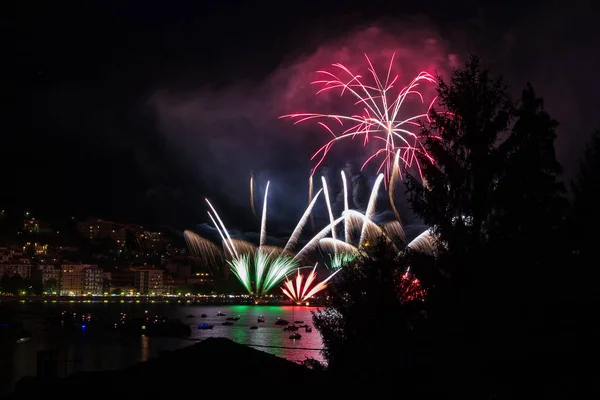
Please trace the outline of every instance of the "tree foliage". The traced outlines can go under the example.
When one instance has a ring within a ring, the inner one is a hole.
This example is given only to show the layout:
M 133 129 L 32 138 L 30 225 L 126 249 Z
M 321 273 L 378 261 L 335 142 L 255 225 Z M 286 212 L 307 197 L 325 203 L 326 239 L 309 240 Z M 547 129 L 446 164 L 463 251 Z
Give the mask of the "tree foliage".
M 582 260 L 590 260 L 596 253 L 597 241 L 595 235 L 590 235 L 590 231 L 596 228 L 600 222 L 600 214 L 599 210 L 600 200 L 600 130 L 596 130 L 592 135 L 585 149 L 583 158 L 581 162 L 578 174 L 572 185 L 574 197 L 573 206 L 573 231 L 574 247 L 576 251 L 580 256 Z
M 402 302 L 400 290 L 400 279 L 407 266 L 399 260 L 384 238 L 368 249 L 368 254 L 347 265 L 336 277 L 329 291 L 330 303 L 328 307 L 313 314 L 314 325 L 322 334 L 325 349 L 324 354 L 331 372 L 349 372 L 368 379 L 381 378 L 408 362 L 413 340 L 414 324 L 422 308 L 420 302 Z M 396 366 L 391 371 L 389 366 Z
M 497 150 L 497 143 L 508 127 L 514 105 L 508 95 L 506 87 L 501 78 L 494 77 L 488 70 L 483 68 L 478 57 L 472 55 L 463 68 L 455 70 L 448 82 L 440 76 L 438 88 L 439 109 L 431 109 L 430 122 L 424 126 L 422 134 L 427 137 L 426 147 L 436 163 L 423 159 L 425 184 L 410 176 L 407 183 L 413 209 L 429 225 L 433 227 L 443 242 L 447 244 L 450 252 L 468 254 L 478 250 L 485 241 L 485 237 L 492 213 L 492 193 L 500 166 Z
M 420 154 L 424 181 L 409 175 L 406 184 L 413 210 L 434 232 L 439 246 L 438 257 L 431 261 L 405 249 L 402 258 L 376 256 L 360 260 L 356 265 L 344 267 L 331 289 L 332 305 L 314 316 L 315 324 L 322 332 L 329 368 L 384 373 L 375 367 L 383 364 L 402 377 L 407 365 L 428 365 L 433 383 L 455 393 L 469 391 L 485 397 L 493 393 L 509 393 L 498 381 L 532 380 L 528 370 L 537 369 L 552 373 L 558 365 L 534 360 L 533 345 L 552 346 L 547 338 L 555 334 L 556 320 L 564 318 L 564 314 L 548 313 L 562 294 L 560 269 L 568 260 L 564 238 L 567 207 L 564 185 L 560 182 L 561 166 L 556 160 L 554 144 L 558 123 L 544 110 L 543 102 L 528 83 L 517 102 L 513 101 L 502 79 L 491 74 L 476 56 L 471 56 L 462 68 L 454 70 L 449 79 L 438 77 L 438 107 L 433 109 L 422 128 L 428 155 Z M 597 191 L 599 169 L 600 137 L 598 132 L 589 148 L 576 187 L 577 220 L 581 224 L 598 202 Z M 395 293 L 397 271 L 405 271 L 409 264 L 427 290 L 426 302 L 404 304 Z M 401 343 L 392 350 L 389 343 Z M 473 378 L 464 383 L 464 375 Z

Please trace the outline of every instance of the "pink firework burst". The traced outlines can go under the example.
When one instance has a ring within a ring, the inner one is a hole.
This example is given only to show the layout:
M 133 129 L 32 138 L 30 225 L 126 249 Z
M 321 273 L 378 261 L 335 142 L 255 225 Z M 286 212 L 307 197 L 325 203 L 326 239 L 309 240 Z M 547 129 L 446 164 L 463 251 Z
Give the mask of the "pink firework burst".
M 354 73 L 340 63 L 333 64 L 333 71 L 322 70 L 317 72 L 322 78 L 311 83 L 321 87 L 317 94 L 335 90 L 340 90 L 340 96 L 348 95 L 354 98 L 354 104 L 358 109 L 357 114 L 345 115 L 341 114 L 299 113 L 284 115 L 279 118 L 292 118 L 296 124 L 308 121 L 314 121 L 328 132 L 332 138 L 314 153 L 310 160 L 317 160 L 313 174 L 328 155 L 334 144 L 342 140 L 361 137 L 361 142 L 364 147 L 373 139 L 378 144 L 362 165 L 362 169 L 369 163 L 380 159 L 377 172 L 384 172 L 388 183 L 394 171 L 394 167 L 398 167 L 398 172 L 415 166 L 421 176 L 421 168 L 416 154 L 421 153 L 433 163 L 433 159 L 427 152 L 419 133 L 421 120 L 428 120 L 429 111 L 437 98 L 426 104 L 423 94 L 418 89 L 423 84 L 435 84 L 435 78 L 427 72 L 420 72 L 405 88 L 399 85 L 399 76 L 391 73 L 395 55 L 392 55 L 384 80 L 377 74 L 369 57 L 365 54 L 371 78 L 369 83 L 360 75 Z M 404 115 L 403 106 L 406 101 L 415 98 L 423 105 L 423 112 L 415 115 Z
M 302 304 L 308 299 L 326 288 L 330 279 L 342 269 L 339 269 L 324 280 L 313 285 L 317 277 L 316 272 L 316 264 L 305 280 L 303 276 L 298 269 L 295 281 L 287 279 L 282 286 L 282 290 L 284 294 L 297 304 Z

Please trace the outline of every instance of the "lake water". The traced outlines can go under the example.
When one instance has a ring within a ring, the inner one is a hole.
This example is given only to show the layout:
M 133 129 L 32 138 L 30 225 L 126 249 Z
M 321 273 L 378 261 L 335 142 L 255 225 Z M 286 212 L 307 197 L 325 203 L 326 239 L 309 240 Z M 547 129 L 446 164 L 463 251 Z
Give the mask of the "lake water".
M 37 352 L 41 350 L 53 350 L 58 354 L 59 376 L 66 376 L 79 371 L 118 369 L 144 361 L 156 356 L 162 351 L 179 349 L 208 337 L 224 337 L 292 361 L 301 362 L 308 357 L 322 361 L 322 338 L 315 328 L 310 333 L 300 328 L 301 339 L 292 341 L 289 337 L 292 332 L 282 330 L 283 326 L 273 324 L 278 317 L 292 322 L 296 320 L 313 327 L 311 312 L 317 309 L 313 307 L 295 306 L 228 305 L 221 306 L 203 305 L 69 303 L 48 303 L 44 304 L 22 304 L 15 306 L 25 329 L 33 331 L 34 337 L 32 341 L 20 344 L 4 342 L 0 347 L 0 397 L 9 394 L 18 380 L 25 376 L 36 376 Z M 189 339 L 141 336 L 131 337 L 125 336 L 116 331 L 96 330 L 92 328 L 76 329 L 50 325 L 46 321 L 46 316 L 63 312 L 72 313 L 87 313 L 107 319 L 116 320 L 121 312 L 133 316 L 158 315 L 180 319 L 191 326 L 192 333 Z M 227 318 L 216 316 L 220 311 L 228 317 L 240 317 L 232 326 L 220 325 Z M 197 326 L 202 323 L 214 324 L 213 330 L 198 330 Z M 265 323 L 257 323 L 257 317 L 264 315 Z M 249 329 L 253 324 L 259 327 L 255 330 Z M 206 314 L 207 318 L 200 318 L 201 314 Z

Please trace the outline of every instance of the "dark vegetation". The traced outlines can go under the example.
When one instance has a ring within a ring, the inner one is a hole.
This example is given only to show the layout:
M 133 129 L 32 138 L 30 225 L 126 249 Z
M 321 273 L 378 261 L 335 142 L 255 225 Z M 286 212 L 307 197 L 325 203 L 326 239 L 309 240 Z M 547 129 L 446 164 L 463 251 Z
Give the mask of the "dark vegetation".
M 438 161 L 435 165 L 423 158 L 425 184 L 411 175 L 405 183 L 413 209 L 435 232 L 438 255 L 435 259 L 406 250 L 392 255 L 384 240 L 367 250 L 367 255 L 346 266 L 331 286 L 331 306 L 313 315 L 315 324 L 323 334 L 328 373 L 343 378 L 348 383 L 373 385 L 409 395 L 466 398 L 565 398 L 578 393 L 590 393 L 594 367 L 588 361 L 597 357 L 597 329 L 593 320 L 598 298 L 592 282 L 600 200 L 600 131 L 594 134 L 587 149 L 571 198 L 560 181 L 561 167 L 555 158 L 554 143 L 558 123 L 545 112 L 542 101 L 528 83 L 517 102 L 510 98 L 506 84 L 481 65 L 480 58 L 473 56 L 447 80 L 439 78 L 438 92 L 441 110 L 431 110 L 431 123 L 423 127 L 429 153 Z M 406 298 L 398 279 L 408 268 L 428 293 L 423 300 Z

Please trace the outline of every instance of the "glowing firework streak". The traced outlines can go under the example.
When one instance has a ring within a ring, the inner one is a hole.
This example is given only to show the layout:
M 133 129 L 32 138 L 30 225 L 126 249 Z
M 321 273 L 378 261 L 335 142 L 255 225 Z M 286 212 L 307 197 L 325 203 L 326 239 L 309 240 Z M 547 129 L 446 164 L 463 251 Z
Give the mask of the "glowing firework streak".
M 434 235 L 431 229 L 427 229 L 410 242 L 407 246 L 409 248 L 420 253 L 435 257 L 437 255 L 436 242 Z
M 267 182 L 263 204 L 261 219 L 259 245 L 257 247 L 245 241 L 237 239 L 232 239 L 222 220 L 209 200 L 205 200 L 211 209 L 208 213 L 222 240 L 224 249 L 229 256 L 228 264 L 233 273 L 240 281 L 246 290 L 257 298 L 263 296 L 275 286 L 281 282 L 286 276 L 298 266 L 298 262 L 292 253 L 302 231 L 322 190 L 320 190 L 312 200 L 295 228 L 284 248 L 266 245 L 267 233 L 267 222 L 269 182 Z
M 347 93 L 355 99 L 355 105 L 361 108 L 359 113 L 354 115 L 311 113 L 296 113 L 279 117 L 295 119 L 295 124 L 307 121 L 315 121 L 328 132 L 332 138 L 326 143 L 312 156 L 311 160 L 320 157 L 313 169 L 313 173 L 325 159 L 334 144 L 342 140 L 360 136 L 364 147 L 372 138 L 379 145 L 373 153 L 367 157 L 362 167 L 379 157 L 382 159 L 377 172 L 384 171 L 387 182 L 391 175 L 395 157 L 398 152 L 398 161 L 406 169 L 415 165 L 421 175 L 421 168 L 416 154 L 421 153 L 433 163 L 433 158 L 428 154 L 418 133 L 420 120 L 428 118 L 428 112 L 436 99 L 434 98 L 424 112 L 404 118 L 400 116 L 405 101 L 410 97 L 415 97 L 424 105 L 424 96 L 417 90 L 422 83 L 436 83 L 435 78 L 427 72 L 421 72 L 405 87 L 398 90 L 393 90 L 399 79 L 398 75 L 392 76 L 392 68 L 395 54 L 391 57 L 386 78 L 380 79 L 368 56 L 365 55 L 373 81 L 372 83 L 365 83 L 362 76 L 354 73 L 340 63 L 333 64 L 334 70 L 339 71 L 344 77 L 339 76 L 329 71 L 316 71 L 324 78 L 311 83 L 322 86 L 318 93 L 339 89 L 341 97 Z M 343 128 L 337 133 L 326 123 L 331 120 Z
M 375 211 L 375 209 L 379 188 L 384 176 L 381 173 L 377 178 L 372 190 L 367 207 L 365 215 L 367 221 L 370 221 Z M 363 224 L 363 225 L 359 242 L 359 247 L 363 246 L 366 237 L 367 225 L 366 220 Z
M 319 241 L 320 247 L 324 250 L 330 252 L 330 265 L 332 269 L 337 269 L 354 261 L 360 255 L 360 251 L 356 247 L 349 243 L 340 240 L 328 238 L 324 238 Z
M 340 270 L 336 271 L 324 280 L 312 286 L 311 286 L 316 279 L 316 264 L 305 280 L 303 275 L 298 270 L 295 282 L 288 279 L 286 279 L 282 288 L 283 293 L 298 305 L 303 303 L 307 300 L 327 287 L 329 282 Z
M 294 260 L 299 260 L 307 253 L 312 250 L 314 250 L 319 243 L 319 241 L 327 236 L 332 228 L 339 223 L 344 220 L 344 216 L 342 216 L 333 221 L 331 224 L 325 227 L 319 232 L 294 256 Z
M 255 218 L 257 217 L 255 206 L 254 193 L 254 178 L 253 174 L 251 174 L 250 179 L 250 201 L 252 213 Z
M 338 253 L 330 256 L 330 267 L 333 269 L 338 269 L 342 267 L 352 263 L 357 259 L 357 255 L 349 253 L 339 252 Z
M 226 239 L 224 235 L 212 214 L 209 211 L 208 214 L 210 218 L 217 230 L 222 239 L 224 246 L 227 250 L 231 256 L 236 256 L 235 247 L 233 247 L 231 242 L 231 238 Z
M 269 185 L 270 182 L 267 182 L 263 203 L 263 207 L 261 223 L 261 228 L 259 246 L 262 246 L 266 244 L 266 220 L 267 208 L 267 204 Z
M 395 205 L 394 196 L 394 192 L 395 184 L 401 177 L 401 173 L 399 164 L 400 162 L 400 150 L 396 150 L 396 154 L 392 168 L 392 172 L 390 180 L 388 193 L 389 199 L 392 209 L 399 221 L 400 219 L 400 215 Z M 424 181 L 423 177 L 421 181 Z
M 184 238 L 189 249 L 193 256 L 200 258 L 210 271 L 212 275 L 213 273 L 211 266 L 218 265 L 224 258 L 222 253 L 217 246 L 208 240 L 188 230 L 184 231 Z
M 312 174 L 309 178 L 309 198 L 308 203 L 310 204 L 313 198 L 313 179 Z M 311 213 L 311 226 L 314 233 L 315 227 L 314 214 L 313 216 Z
M 249 293 L 252 293 L 252 287 L 251 283 L 250 272 L 248 266 L 251 262 L 251 256 L 248 254 L 244 254 L 228 261 L 230 268 L 233 273 L 238 279 Z
M 346 175 L 342 169 L 341 174 L 343 184 L 344 206 L 344 212 L 347 212 L 349 210 L 348 191 Z M 346 220 L 344 225 L 345 235 L 345 241 L 348 242 L 350 241 L 350 237 L 349 226 L 347 221 Z
M 317 194 L 312 200 L 302 216 L 294 230 L 290 236 L 286 245 L 284 248 L 284 252 L 286 253 L 290 252 L 293 247 L 297 244 L 297 241 L 308 218 L 312 214 L 312 210 L 322 190 L 322 189 L 317 192 Z
M 391 238 L 396 238 L 400 240 L 404 243 L 406 243 L 407 239 L 401 222 L 398 220 L 396 221 L 390 221 L 384 224 L 383 225 L 383 229 L 387 236 Z
M 322 176 L 322 183 L 327 207 L 331 225 L 335 219 L 333 215 L 332 208 L 330 200 L 328 187 L 325 176 Z M 336 240 L 335 228 L 332 224 L 331 234 L 332 232 L 332 238 Z

